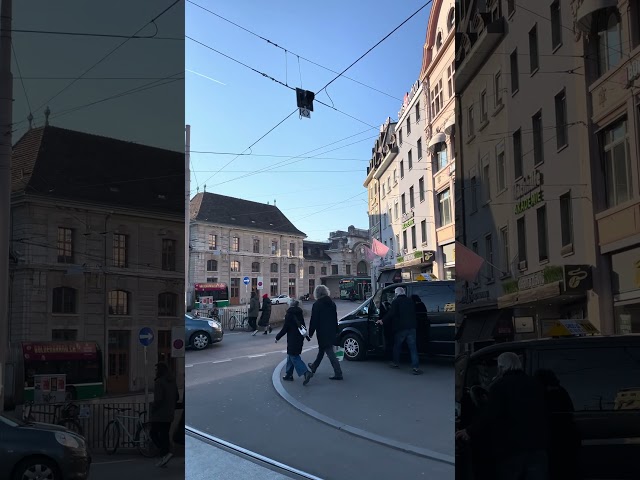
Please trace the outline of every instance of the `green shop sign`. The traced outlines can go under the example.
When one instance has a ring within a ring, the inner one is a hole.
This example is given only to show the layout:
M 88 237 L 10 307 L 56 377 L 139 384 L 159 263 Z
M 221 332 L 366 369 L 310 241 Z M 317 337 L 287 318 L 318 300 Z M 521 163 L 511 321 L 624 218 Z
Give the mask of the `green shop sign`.
M 542 190 L 531 194 L 525 198 L 517 202 L 515 208 L 515 214 L 520 214 L 527 210 L 544 201 L 544 196 Z
M 412 218 L 411 219 L 407 221 L 402 224 L 402 230 L 404 230 L 414 225 L 416 219 Z
M 516 201 L 515 210 L 515 214 L 520 214 L 540 203 L 544 201 L 544 197 L 542 187 L 544 184 L 543 174 L 536 168 L 532 173 L 520 179 L 514 186 L 514 198 Z

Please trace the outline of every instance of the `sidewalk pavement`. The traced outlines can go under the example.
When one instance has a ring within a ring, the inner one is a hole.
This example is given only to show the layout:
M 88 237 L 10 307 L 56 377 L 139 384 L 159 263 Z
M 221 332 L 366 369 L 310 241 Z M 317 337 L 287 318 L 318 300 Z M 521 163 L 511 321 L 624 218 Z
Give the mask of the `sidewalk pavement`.
M 99 454 L 93 454 L 90 474 L 88 480 L 138 480 L 146 478 L 151 478 L 159 480 L 185 480 L 185 462 L 184 451 L 173 457 L 166 468 L 159 468 L 154 465 L 159 461 L 154 458 L 147 458 L 134 454 L 117 454 L 113 455 Z
M 344 360 L 341 364 L 344 376 L 344 381 L 333 381 L 328 379 L 334 373 L 326 357 L 307 386 L 302 386 L 302 379 L 294 373 L 295 381 L 291 382 L 282 381 L 284 361 L 277 366 L 273 374 L 273 384 L 280 395 L 296 408 L 323 422 L 345 431 L 394 448 L 451 464 L 455 462 L 454 421 L 454 371 L 450 364 L 431 361 L 422 364 L 423 376 L 413 376 L 409 364 L 403 363 L 399 369 L 390 368 L 387 362 L 377 359 L 355 362 Z M 305 363 L 312 361 L 312 355 L 302 355 Z

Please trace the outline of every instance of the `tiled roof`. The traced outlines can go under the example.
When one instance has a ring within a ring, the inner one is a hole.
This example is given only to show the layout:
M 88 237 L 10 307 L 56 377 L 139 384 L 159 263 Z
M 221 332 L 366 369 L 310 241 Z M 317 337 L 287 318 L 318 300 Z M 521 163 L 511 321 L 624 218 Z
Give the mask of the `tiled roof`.
M 101 136 L 50 126 L 31 129 L 14 145 L 12 159 L 12 192 L 42 195 L 56 199 L 62 199 L 127 208 L 157 211 L 184 215 L 184 200 L 185 176 L 184 153 L 172 151 Z
M 203 192 L 196 195 L 190 202 L 190 219 L 197 221 L 201 221 L 241 228 L 247 228 L 306 237 L 304 233 L 297 229 L 281 211 L 275 206 L 222 195 L 208 192 Z
M 326 254 L 326 250 L 330 248 L 330 243 L 326 242 L 303 241 L 304 255 L 304 259 L 306 260 L 327 261 L 331 261 L 331 257 Z M 320 254 L 313 252 L 319 248 Z

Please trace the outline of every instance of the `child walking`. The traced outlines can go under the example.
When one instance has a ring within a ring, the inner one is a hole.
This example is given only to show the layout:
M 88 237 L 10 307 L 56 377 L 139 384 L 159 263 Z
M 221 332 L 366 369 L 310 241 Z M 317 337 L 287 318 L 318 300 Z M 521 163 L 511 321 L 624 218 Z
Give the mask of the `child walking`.
M 293 381 L 293 375 L 294 367 L 299 377 L 304 376 L 303 385 L 307 385 L 313 375 L 300 357 L 303 347 L 305 336 L 309 342 L 310 339 L 306 332 L 306 327 L 303 316 L 303 312 L 297 300 L 291 299 L 285 316 L 285 320 L 281 330 L 277 335 L 275 341 L 276 343 L 287 333 L 287 361 L 285 373 L 283 380 L 288 381 Z

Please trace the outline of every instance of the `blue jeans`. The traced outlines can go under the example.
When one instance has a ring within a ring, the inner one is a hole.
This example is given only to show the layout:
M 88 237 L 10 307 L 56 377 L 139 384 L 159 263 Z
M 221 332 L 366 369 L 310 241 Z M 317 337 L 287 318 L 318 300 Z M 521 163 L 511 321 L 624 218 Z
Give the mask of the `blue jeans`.
M 287 360 L 285 373 L 287 377 L 292 377 L 294 368 L 299 376 L 303 376 L 308 370 L 307 366 L 304 363 L 300 356 L 301 355 L 287 355 Z
M 405 339 L 411 356 L 412 368 L 416 369 L 419 368 L 419 362 L 416 341 L 416 329 L 405 329 L 395 333 L 393 352 L 393 360 L 396 365 L 399 365 L 401 348 L 401 347 Z

